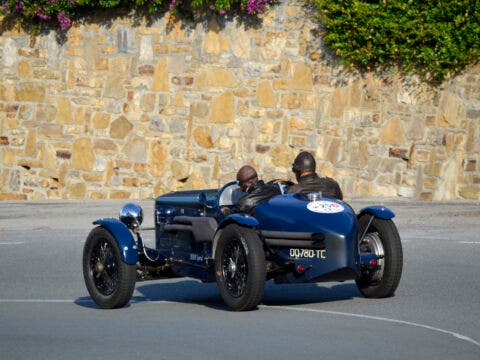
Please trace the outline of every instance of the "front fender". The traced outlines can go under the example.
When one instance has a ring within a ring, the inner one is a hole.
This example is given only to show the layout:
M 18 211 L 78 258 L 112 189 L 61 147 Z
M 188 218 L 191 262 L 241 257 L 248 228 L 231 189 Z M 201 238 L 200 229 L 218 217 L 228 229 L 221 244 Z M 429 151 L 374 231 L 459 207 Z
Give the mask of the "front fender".
M 134 239 L 133 235 L 124 223 L 114 218 L 106 218 L 102 219 L 99 219 L 93 222 L 94 225 L 99 225 L 107 229 L 112 235 L 115 239 L 118 245 L 122 259 L 122 261 L 128 264 L 133 265 L 138 262 L 138 251 L 135 239 Z
M 232 223 L 235 223 L 241 226 L 252 227 L 250 228 L 255 228 L 259 226 L 259 223 L 257 219 L 249 215 L 237 213 L 236 214 L 232 214 L 226 217 L 220 224 L 218 228 L 219 229 L 223 228 L 228 225 Z
M 367 214 L 373 215 L 374 217 L 387 220 L 391 219 L 396 216 L 395 215 L 391 210 L 383 206 L 372 206 L 361 209 L 357 216 L 359 219 L 362 215 Z
M 215 252 L 217 244 L 223 228 L 231 224 L 237 224 L 244 227 L 254 228 L 258 228 L 259 224 L 257 219 L 249 215 L 236 213 L 237 214 L 232 214 L 226 217 L 219 225 L 214 236 L 212 250 L 212 257 L 215 258 Z

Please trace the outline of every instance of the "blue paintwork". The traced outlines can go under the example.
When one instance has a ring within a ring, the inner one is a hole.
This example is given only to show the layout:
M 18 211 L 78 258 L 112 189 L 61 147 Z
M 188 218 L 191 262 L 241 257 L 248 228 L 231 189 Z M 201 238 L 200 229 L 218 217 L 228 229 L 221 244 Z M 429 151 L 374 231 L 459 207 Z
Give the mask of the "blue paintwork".
M 374 216 L 377 218 L 388 220 L 393 218 L 396 215 L 391 210 L 383 206 L 372 206 L 361 209 L 358 215 L 358 218 L 365 214 L 369 214 Z
M 135 239 L 134 239 L 133 235 L 124 223 L 117 219 L 113 218 L 105 218 L 103 219 L 99 219 L 93 222 L 94 225 L 99 225 L 107 229 L 113 236 L 117 242 L 122 257 L 122 261 L 126 263 L 131 265 L 135 265 L 138 261 L 138 252 Z
M 259 222 L 256 218 L 249 215 L 243 214 L 239 214 L 235 213 L 237 214 L 232 214 L 228 216 L 220 223 L 219 228 L 219 229 L 223 228 L 227 225 L 233 223 L 235 223 L 239 225 L 251 228 L 256 228 L 259 226 Z
M 306 233 L 323 234 L 324 249 L 304 249 L 300 246 L 296 247 L 271 245 L 270 250 L 283 261 L 292 263 L 295 270 L 301 265 L 306 271 L 289 273 L 285 278 L 275 280 L 282 282 L 299 282 L 320 281 L 331 274 L 344 271 L 352 279 L 361 272 L 361 265 L 368 265 L 373 255 L 359 254 L 358 248 L 357 219 L 364 214 L 369 214 L 382 219 L 390 219 L 395 216 L 392 211 L 382 206 L 372 206 L 362 209 L 357 215 L 347 203 L 334 199 L 322 198 L 339 211 L 332 213 L 310 210 L 311 203 L 304 194 L 290 194 L 278 195 L 257 206 L 253 215 L 234 213 L 224 218 L 220 210 L 219 198 L 223 190 L 235 182 L 230 182 L 219 190 L 208 189 L 204 190 L 173 192 L 158 197 L 155 202 L 156 249 L 171 262 L 173 272 L 178 276 L 188 276 L 212 282 L 215 278 L 212 260 L 213 242 L 194 243 L 189 232 L 168 233 L 162 228 L 167 224 L 173 223 L 175 216 L 206 216 L 215 218 L 218 223 L 217 231 L 232 223 L 262 231 L 290 233 Z M 134 264 L 140 260 L 134 236 L 124 224 L 116 219 L 101 219 L 94 222 L 110 231 L 115 238 L 121 250 L 123 262 Z M 309 251 L 298 256 L 298 251 Z
M 310 202 L 302 194 L 286 194 L 277 196 L 257 206 L 255 216 L 259 223 L 259 228 L 263 230 L 290 232 L 303 232 L 320 233 L 325 236 L 325 259 L 315 256 L 311 258 L 301 258 L 297 259 L 290 257 L 290 248 L 279 249 L 278 253 L 286 259 L 294 260 L 295 266 L 302 265 L 308 269 L 300 278 L 304 281 L 311 281 L 317 279 L 323 275 L 339 269 L 349 268 L 358 273 L 358 248 L 357 243 L 356 216 L 353 210 L 345 202 L 328 198 L 321 199 L 343 206 L 343 211 L 331 214 L 310 211 L 307 206 Z

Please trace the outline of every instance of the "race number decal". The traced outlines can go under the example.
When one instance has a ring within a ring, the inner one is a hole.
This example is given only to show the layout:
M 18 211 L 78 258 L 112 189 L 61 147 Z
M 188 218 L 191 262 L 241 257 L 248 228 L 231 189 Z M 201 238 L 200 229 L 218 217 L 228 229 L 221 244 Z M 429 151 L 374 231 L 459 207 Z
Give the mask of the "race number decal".
M 338 213 L 344 211 L 344 206 L 334 202 L 326 200 L 322 200 L 318 201 L 313 201 L 309 203 L 308 202 L 307 209 L 313 212 L 320 213 L 329 214 Z

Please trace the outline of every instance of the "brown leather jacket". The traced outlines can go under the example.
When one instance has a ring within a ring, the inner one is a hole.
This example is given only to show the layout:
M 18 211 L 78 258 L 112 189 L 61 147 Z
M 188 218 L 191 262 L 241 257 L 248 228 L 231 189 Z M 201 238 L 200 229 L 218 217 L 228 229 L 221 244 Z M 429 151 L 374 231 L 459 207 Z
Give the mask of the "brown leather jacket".
M 339 185 L 334 179 L 327 177 L 319 177 L 315 172 L 306 176 L 300 177 L 298 184 L 289 187 L 286 192 L 289 193 L 304 193 L 320 191 L 322 192 L 322 196 L 334 198 L 341 200 L 343 200 L 343 195 Z

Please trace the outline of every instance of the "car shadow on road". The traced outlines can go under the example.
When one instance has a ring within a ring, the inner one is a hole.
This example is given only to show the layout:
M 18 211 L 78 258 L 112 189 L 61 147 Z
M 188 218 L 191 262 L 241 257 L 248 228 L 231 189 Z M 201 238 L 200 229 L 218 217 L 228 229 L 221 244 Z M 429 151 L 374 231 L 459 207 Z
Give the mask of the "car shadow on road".
M 170 302 L 200 304 L 212 308 L 220 310 L 230 310 L 224 304 L 217 287 L 216 283 L 202 283 L 196 280 L 190 279 L 186 280 L 161 280 L 146 284 L 137 284 L 135 292 L 129 304 L 145 302 Z M 315 303 L 321 303 L 344 300 L 348 300 L 362 296 L 354 283 L 324 284 L 297 284 L 277 285 L 270 281 L 266 285 L 263 304 L 271 306 L 290 305 L 297 305 Z M 90 308 L 98 308 L 90 297 L 83 297 L 74 301 L 77 305 Z

